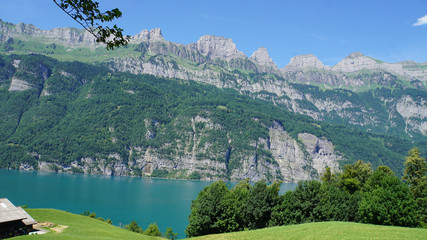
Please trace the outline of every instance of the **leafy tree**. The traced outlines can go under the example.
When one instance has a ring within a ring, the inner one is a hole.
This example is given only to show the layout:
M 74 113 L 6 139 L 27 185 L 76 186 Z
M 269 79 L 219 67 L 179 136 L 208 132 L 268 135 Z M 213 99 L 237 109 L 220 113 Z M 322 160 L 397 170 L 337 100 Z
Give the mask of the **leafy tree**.
M 140 233 L 144 233 L 143 229 L 142 228 L 138 226 L 137 222 L 134 219 L 130 224 L 125 226 L 125 230 L 126 229 L 133 232 Z
M 280 183 L 276 182 L 268 186 L 265 182 L 259 181 L 252 187 L 251 187 L 248 193 L 246 204 L 244 211 L 244 218 L 246 222 L 246 226 L 250 229 L 257 229 L 266 227 L 269 223 L 274 206 L 278 203 L 279 199 L 279 193 Z
M 162 235 L 156 223 L 151 223 L 153 224 L 150 224 L 146 230 L 145 230 L 143 234 L 145 235 L 152 236 L 157 236 L 161 237 Z
M 215 225 L 224 232 L 230 232 L 244 230 L 245 226 L 245 220 L 243 215 L 244 207 L 246 206 L 247 202 L 248 193 L 250 188 L 249 179 L 239 182 L 236 186 L 229 191 L 223 198 L 220 203 L 222 211 L 221 215 Z
M 321 183 L 312 179 L 311 181 L 299 181 L 298 185 L 293 193 L 293 208 L 295 219 L 297 223 L 312 222 L 320 217 L 315 215 L 314 209 L 320 202 L 320 193 Z
M 112 220 L 108 218 L 106 221 L 108 224 L 112 225 Z
M 407 185 L 400 181 L 389 168 L 379 167 L 368 180 L 366 184 L 366 191 L 359 205 L 358 214 L 361 222 L 374 224 L 412 227 L 417 226 L 417 207 L 412 194 Z
M 337 186 L 333 184 L 323 183 L 320 188 L 318 205 L 314 207 L 313 211 L 314 221 L 348 221 L 355 218 L 356 211 L 352 211 L 357 203 L 354 205 L 350 193 L 346 191 L 341 189 Z
M 177 239 L 177 235 L 179 234 L 173 232 L 172 228 L 169 227 L 168 226 L 164 235 L 165 238 L 173 240 Z
M 405 165 L 404 175 L 402 179 L 408 183 L 409 187 L 413 194 L 415 198 L 419 208 L 419 213 L 421 217 L 421 221 L 425 223 L 427 219 L 427 173 L 427 164 L 425 159 L 421 155 L 418 148 L 416 147 L 410 150 L 407 157 L 405 157 L 405 161 L 404 165 Z
M 361 190 L 368 179 L 372 174 L 371 164 L 369 163 L 364 163 L 363 161 L 359 160 L 353 164 L 349 164 L 344 166 L 344 168 L 343 172 L 340 177 L 339 184 L 343 188 L 351 193 L 353 193 L 359 190 Z
M 223 209 L 221 207 L 221 203 L 224 197 L 229 191 L 226 185 L 223 181 L 219 181 L 213 183 L 205 188 L 199 193 L 197 198 L 192 203 L 191 208 L 191 212 L 189 216 L 189 224 L 185 231 L 188 237 L 192 237 L 196 236 L 225 232 L 220 226 L 222 225 L 217 223 L 223 213 Z
M 325 183 L 330 183 L 335 180 L 336 177 L 334 173 L 333 175 L 331 172 L 331 168 L 329 167 L 325 167 L 325 170 L 320 179 Z
M 95 37 L 97 42 L 105 43 L 107 49 L 113 49 L 117 47 L 126 45 L 129 41 L 130 36 L 123 36 L 122 29 L 114 25 L 113 27 L 103 26 L 99 23 L 109 22 L 121 17 L 122 15 L 121 11 L 116 8 L 102 13 L 99 9 L 99 3 L 91 0 L 53 0 L 56 5 L 77 22 L 85 29 Z

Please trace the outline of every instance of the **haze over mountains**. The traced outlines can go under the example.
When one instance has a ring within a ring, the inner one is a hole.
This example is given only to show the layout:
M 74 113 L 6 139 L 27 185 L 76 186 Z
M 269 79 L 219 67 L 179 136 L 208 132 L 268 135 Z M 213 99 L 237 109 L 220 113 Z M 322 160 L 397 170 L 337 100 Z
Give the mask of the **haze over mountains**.
M 0 21 L 0 49 L 3 54 L 0 82 L 5 97 L 1 104 L 12 120 L 2 127 L 14 126 L 15 131 L 3 135 L 1 139 L 9 148 L 11 143 L 24 146 L 20 152 L 29 151 L 37 161 L 21 162 L 4 167 L 70 171 L 116 175 L 160 174 L 171 177 L 185 178 L 191 175 L 205 179 L 281 179 L 288 181 L 316 178 L 326 165 L 337 171 L 340 161 L 364 159 L 360 146 L 355 146 L 319 122 L 346 125 L 359 131 L 397 137 L 403 141 L 399 147 L 395 140 L 374 140 L 383 137 L 367 135 L 355 140 L 381 146 L 371 161 L 376 165 L 398 159 L 407 151 L 401 148 L 410 142 L 425 143 L 427 132 L 427 96 L 425 88 L 427 83 L 427 63 L 404 62 L 385 63 L 359 53 L 352 53 L 334 66 L 326 66 L 313 55 L 294 56 L 289 64 L 279 69 L 269 55 L 267 49 L 261 47 L 249 57 L 239 50 L 230 38 L 208 35 L 203 36 L 196 42 L 185 45 L 165 40 L 160 29 L 144 30 L 133 37 L 129 46 L 108 52 L 85 31 L 72 28 L 58 28 L 50 30 L 41 30 L 30 24 L 13 24 Z M 70 121 L 77 125 L 84 123 L 71 117 L 81 112 L 93 116 L 97 104 L 101 104 L 99 118 L 103 119 L 124 108 L 130 119 L 140 119 L 123 127 L 123 119 L 115 118 L 94 123 L 94 129 L 104 129 L 101 135 L 110 142 L 99 147 L 99 152 L 76 150 L 82 143 L 99 144 L 88 135 L 86 141 L 73 132 L 67 141 L 77 144 L 73 151 L 80 151 L 63 161 L 48 152 L 46 146 L 41 147 L 42 138 L 48 139 L 69 132 L 65 123 Z M 24 133 L 47 123 L 37 117 L 42 112 L 60 119 L 47 130 L 42 130 L 41 139 L 34 139 Z M 91 73 L 85 75 L 70 65 L 39 56 L 13 55 L 39 53 L 56 59 L 87 62 L 80 67 Z M 64 110 L 56 112 L 41 103 L 59 100 L 64 101 Z M 159 101 L 159 108 L 166 111 L 152 114 L 140 109 L 152 109 L 145 102 Z M 157 82 L 149 77 L 128 76 L 120 72 L 136 74 L 149 74 L 157 77 L 170 79 L 170 86 L 161 78 Z M 27 103 L 20 109 L 10 109 L 7 104 L 13 99 Z M 117 72 L 109 86 L 103 86 L 108 72 Z M 271 109 L 266 105 L 252 103 L 251 99 L 265 100 L 275 106 Z M 282 116 L 288 111 L 308 116 L 299 120 L 291 115 Z M 219 90 L 203 85 L 192 86 L 191 80 L 215 86 Z M 235 89 L 243 99 L 228 93 L 229 89 Z M 247 126 L 257 130 L 245 136 Z M 173 88 L 180 89 L 182 96 L 176 95 Z M 108 105 L 115 105 L 115 110 L 111 113 Z M 125 137 L 136 134 L 131 141 Z M 241 117 L 243 123 L 233 122 Z M 190 85 L 186 87 L 182 80 L 186 80 Z M 27 93 L 29 97 L 27 101 L 22 98 Z M 256 108 L 269 109 L 265 113 Z M 393 162 L 398 170 L 400 162 Z M 247 106 L 258 106 L 250 111 Z M 230 99 L 228 104 L 221 99 Z M 193 90 L 197 97 L 192 96 Z

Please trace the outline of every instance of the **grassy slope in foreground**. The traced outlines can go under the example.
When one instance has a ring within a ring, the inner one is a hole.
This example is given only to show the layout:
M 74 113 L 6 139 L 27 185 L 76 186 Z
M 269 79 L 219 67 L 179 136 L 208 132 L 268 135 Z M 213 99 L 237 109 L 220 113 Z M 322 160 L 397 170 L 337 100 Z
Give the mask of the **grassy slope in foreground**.
M 210 235 L 194 238 L 194 240 L 214 240 L 243 239 L 248 240 L 269 239 L 273 240 L 282 239 L 290 239 L 294 240 L 299 239 L 303 240 L 335 239 L 340 240 L 347 239 L 351 240 L 364 239 L 383 239 L 394 240 L 409 239 L 413 240 L 418 239 L 422 240 L 427 239 L 427 229 L 383 226 L 346 222 L 319 222 L 317 223 L 310 223 L 268 228 L 256 230 L 222 234 Z
M 422 240 L 427 239 L 427 229 L 381 226 L 364 224 L 345 222 L 320 222 L 318 223 L 311 223 L 261 229 L 257 230 L 202 236 L 193 239 L 209 240 L 212 239 L 218 240 L 235 239 L 252 239 L 256 240 L 261 239 L 323 239 L 385 239 L 394 240 L 409 239 L 414 240 L 418 239 Z M 91 218 L 52 209 L 28 209 L 27 212 L 38 221 L 47 221 L 62 225 L 69 226 L 61 233 L 51 233 L 35 236 L 23 236 L 12 239 L 115 239 L 141 239 L 145 240 L 152 239 L 162 239 L 155 237 L 151 237 L 131 232 Z
M 113 226 L 101 221 L 87 217 L 51 209 L 26 209 L 27 212 L 38 222 L 46 221 L 61 225 L 68 226 L 68 228 L 64 229 L 62 233 L 57 233 L 53 232 L 41 235 L 31 236 L 21 236 L 12 239 L 53 239 L 57 240 L 68 239 L 101 239 L 105 240 L 127 239 L 153 240 L 162 238 L 146 236 Z

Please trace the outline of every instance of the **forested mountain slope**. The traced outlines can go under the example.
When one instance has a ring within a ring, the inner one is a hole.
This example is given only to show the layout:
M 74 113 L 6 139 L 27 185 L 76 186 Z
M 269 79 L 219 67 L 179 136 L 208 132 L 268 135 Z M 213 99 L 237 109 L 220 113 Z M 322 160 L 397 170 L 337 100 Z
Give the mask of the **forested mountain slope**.
M 336 171 L 340 164 L 362 160 L 372 163 L 374 167 L 383 164 L 390 166 L 397 174 L 402 172 L 404 155 L 414 145 L 425 147 L 425 143 L 389 136 L 369 133 L 342 125 L 334 125 L 287 111 L 271 102 L 246 96 L 233 89 L 221 88 L 188 80 L 160 78 L 152 75 L 136 75 L 128 73 L 116 73 L 101 64 L 88 64 L 77 62 L 63 62 L 40 55 L 0 55 L 0 164 L 1 168 L 34 169 L 49 171 L 62 171 L 112 175 L 145 175 L 163 177 L 200 179 L 224 179 L 235 180 L 249 178 L 253 180 L 265 179 L 269 180 L 280 179 L 286 182 L 294 182 L 304 179 L 317 178 L 327 165 Z

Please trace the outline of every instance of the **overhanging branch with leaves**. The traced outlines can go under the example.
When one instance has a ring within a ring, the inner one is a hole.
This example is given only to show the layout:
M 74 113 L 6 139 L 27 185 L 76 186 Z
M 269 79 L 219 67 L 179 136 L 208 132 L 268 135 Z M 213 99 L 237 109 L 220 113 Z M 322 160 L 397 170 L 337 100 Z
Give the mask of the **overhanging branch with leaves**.
M 114 25 L 110 28 L 109 26 L 102 26 L 101 23 L 110 22 L 122 16 L 122 12 L 117 8 L 103 12 L 99 11 L 99 3 L 91 0 L 53 0 L 56 5 L 60 8 L 68 15 L 81 25 L 84 29 L 90 33 L 96 38 L 96 42 L 101 42 L 106 44 L 106 48 L 109 50 L 125 45 L 129 42 L 130 36 L 124 36 L 122 32 L 124 30 Z

